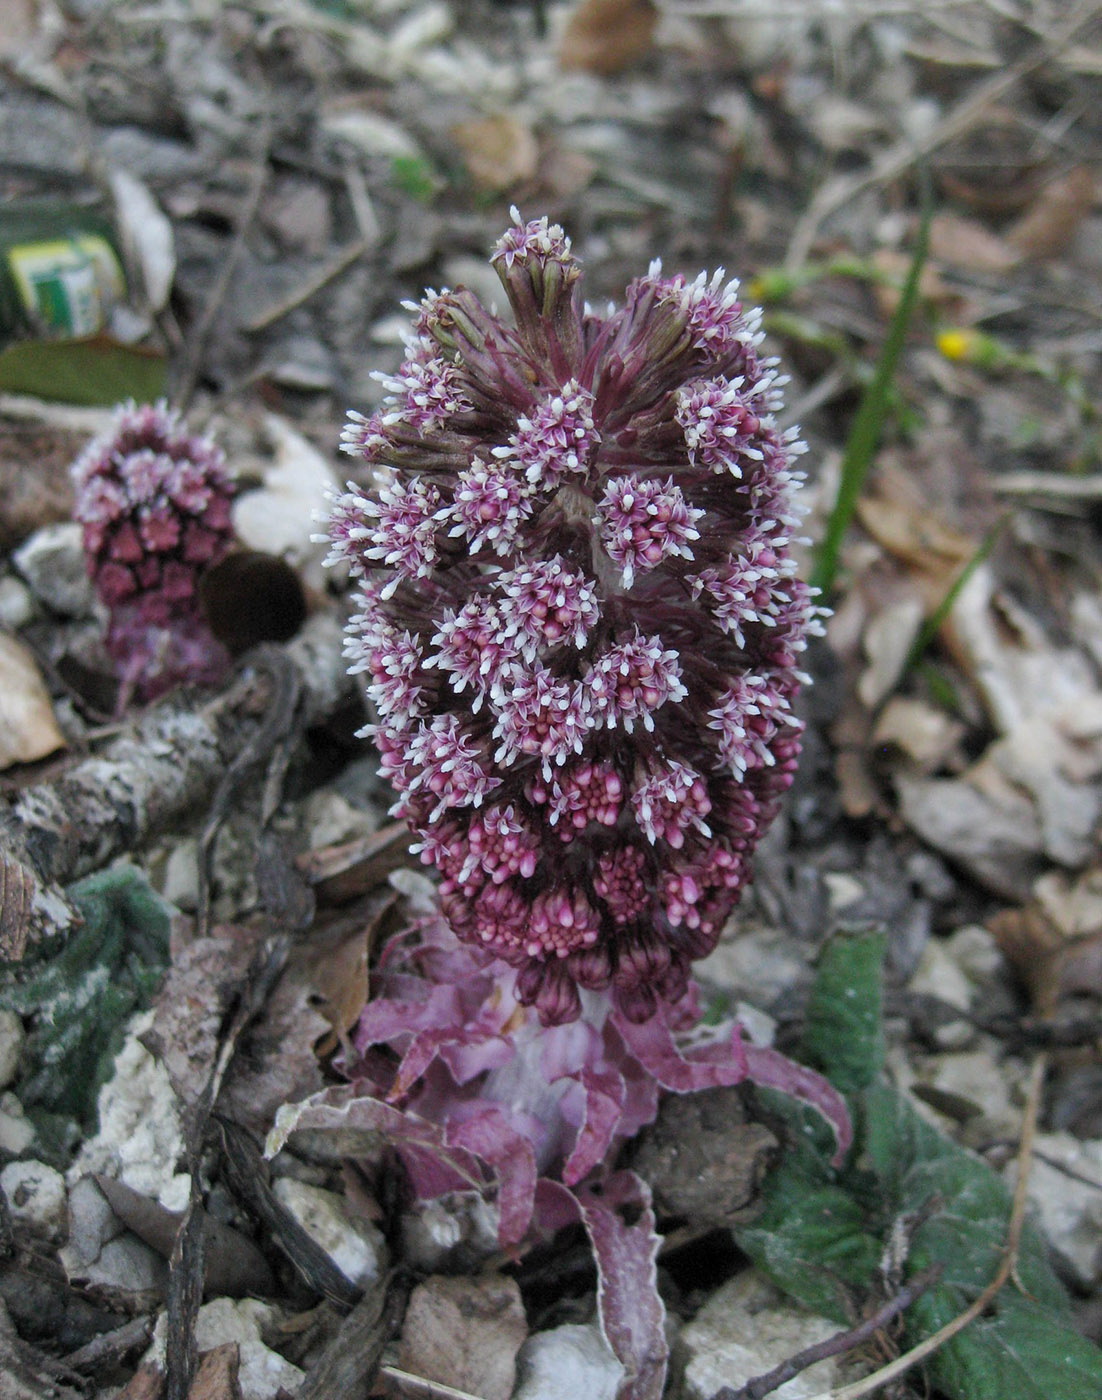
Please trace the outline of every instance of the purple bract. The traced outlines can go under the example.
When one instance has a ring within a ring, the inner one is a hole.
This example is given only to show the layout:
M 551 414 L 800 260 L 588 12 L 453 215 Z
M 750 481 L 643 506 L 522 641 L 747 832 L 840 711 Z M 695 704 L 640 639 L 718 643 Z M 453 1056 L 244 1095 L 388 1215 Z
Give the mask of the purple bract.
M 76 494 L 75 517 L 81 524 L 88 569 L 98 595 L 110 614 L 106 643 L 122 678 L 124 695 L 132 690 L 149 700 L 181 682 L 214 683 L 228 664 L 227 654 L 210 633 L 199 606 L 198 582 L 202 572 L 225 555 L 233 538 L 230 514 L 232 487 L 221 452 L 209 439 L 186 433 L 176 413 L 163 404 L 137 406 L 131 403 L 119 409 L 112 430 L 92 442 L 73 466 Z
M 330 561 L 344 561 L 362 584 L 361 607 L 349 626 L 347 653 L 365 675 L 378 722 L 370 727 L 424 860 L 440 871 L 442 907 L 457 936 L 517 968 L 517 994 L 550 1025 L 578 1017 L 582 990 L 609 990 L 620 1014 L 639 1023 L 684 995 L 690 963 L 711 951 L 749 873 L 750 856 L 792 778 L 802 728 L 791 707 L 801 679 L 797 660 L 820 614 L 789 553 L 799 524 L 796 434 L 778 429 L 779 382 L 773 362 L 759 358 L 758 313 L 745 311 L 725 274 L 663 277 L 658 262 L 628 287 L 623 308 L 595 314 L 580 299 L 581 270 L 561 229 L 543 219 L 524 225 L 518 220 L 492 253 L 516 322 L 508 326 L 465 288 L 429 294 L 418 307 L 404 366 L 383 381 L 389 395 L 371 419 L 352 414 L 343 446 L 370 467 L 370 479 L 332 502 Z

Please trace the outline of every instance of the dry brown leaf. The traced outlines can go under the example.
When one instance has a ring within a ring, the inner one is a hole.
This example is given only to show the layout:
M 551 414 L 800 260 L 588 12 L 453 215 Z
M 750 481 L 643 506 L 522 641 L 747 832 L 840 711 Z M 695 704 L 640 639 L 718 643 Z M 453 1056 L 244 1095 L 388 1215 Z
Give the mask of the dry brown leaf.
M 871 736 L 872 746 L 899 749 L 921 772 L 932 773 L 942 767 L 957 748 L 965 734 L 965 726 L 942 711 L 920 699 L 892 695 L 884 707 Z
M 864 497 L 858 502 L 857 513 L 863 528 L 888 552 L 921 574 L 936 576 L 940 582 L 974 555 L 978 543 L 947 524 L 927 506 L 881 489 L 877 495 Z M 881 488 L 888 483 L 881 477 Z
M 357 913 L 352 930 L 348 930 L 348 920 L 343 919 L 331 938 L 325 930 L 315 929 L 309 939 L 314 958 L 312 973 L 314 983 L 319 995 L 319 1009 L 329 1022 L 330 1030 L 315 1047 L 319 1057 L 326 1058 L 357 1021 L 368 999 L 369 985 L 368 968 L 371 949 L 380 924 L 397 901 L 397 893 L 384 887 L 369 903 L 367 910 Z
M 32 871 L 13 857 L 0 854 L 0 961 L 17 962 L 22 958 L 26 945 L 36 889 L 36 880 Z
M 1083 221 L 1092 209 L 1097 191 L 1093 172 L 1087 166 L 1078 166 L 1044 185 L 1033 204 L 1005 233 L 1006 244 L 1021 257 L 1039 260 L 1056 256 L 1069 247 Z
M 469 172 L 478 188 L 485 192 L 501 193 L 531 179 L 535 175 L 539 159 L 539 148 L 536 138 L 530 128 L 507 114 L 502 113 L 490 117 L 457 124 L 450 129 Z
M 227 1224 L 204 1213 L 204 1290 L 207 1295 L 238 1297 L 271 1294 L 275 1282 L 264 1256 L 249 1238 Z M 142 1195 L 121 1181 L 102 1175 L 95 1175 L 94 1180 L 119 1220 L 130 1230 L 165 1259 L 169 1260 L 185 1213 L 168 1210 L 157 1201 Z
M 17 763 L 33 762 L 65 746 L 66 741 L 55 717 L 49 693 L 32 653 L 14 636 L 0 631 L 0 770 Z
M 929 249 L 931 258 L 957 268 L 980 272 L 1006 272 L 1021 260 L 1022 251 L 1014 248 L 979 222 L 950 211 L 941 211 L 930 220 Z
M 309 851 L 296 858 L 295 865 L 301 875 L 313 889 L 320 905 L 341 905 L 361 897 L 386 880 L 392 872 L 402 866 L 416 864 L 416 858 L 409 855 L 409 829 L 404 822 L 393 822 L 366 836 Z
M 190 1106 L 198 1101 L 206 1087 L 218 1049 L 219 1035 L 228 1010 L 239 995 L 252 958 L 263 936 L 261 930 L 242 926 L 219 926 L 206 938 L 194 940 L 174 954 L 173 963 L 154 1004 L 152 1026 L 142 1037 L 143 1044 L 164 1064 L 173 1087 L 182 1104 Z
M 430 1278 L 413 1290 L 404 1320 L 398 1363 L 401 1370 L 478 1396 L 483 1400 L 509 1400 L 516 1382 L 515 1355 L 528 1336 L 521 1294 L 515 1281 L 495 1274 L 473 1278 L 434 1276 Z
M 218 1103 L 221 1111 L 262 1138 L 268 1132 L 278 1109 L 284 1104 L 302 1099 L 323 1087 L 323 1079 L 314 1046 L 328 1030 L 328 1023 L 317 1007 L 318 995 L 314 982 L 310 950 L 299 946 L 293 951 L 287 966 L 258 1018 L 242 1036 L 237 1053 L 227 1074 Z
M 115 1400 L 160 1400 L 164 1385 L 164 1375 L 160 1368 L 151 1363 L 141 1366 L 124 1388 L 115 1395 Z
M 624 71 L 645 57 L 651 48 L 659 12 L 651 0 L 581 0 L 572 14 L 565 29 L 559 51 L 559 62 L 564 69 L 583 70 L 610 77 Z
M 902 290 L 912 259 L 907 253 L 893 249 L 881 248 L 874 252 L 871 261 L 880 272 L 893 279 L 893 282 L 878 282 L 873 285 L 873 293 L 882 316 L 887 319 L 894 315 L 902 295 Z M 919 295 L 925 301 L 943 309 L 951 307 L 956 320 L 962 300 L 958 291 L 947 286 L 933 262 L 927 261 L 921 269 L 919 281 Z
M 1070 933 L 1058 927 L 1040 902 L 1034 901 L 1021 908 L 1001 911 L 988 922 L 1003 954 L 1029 992 L 1034 1007 L 1040 1015 L 1052 1015 L 1065 998 L 1080 997 L 1102 998 L 1102 927 Z
M 241 1400 L 242 1393 L 239 1381 L 240 1350 L 238 1342 L 227 1342 L 203 1354 L 188 1393 L 188 1400 Z

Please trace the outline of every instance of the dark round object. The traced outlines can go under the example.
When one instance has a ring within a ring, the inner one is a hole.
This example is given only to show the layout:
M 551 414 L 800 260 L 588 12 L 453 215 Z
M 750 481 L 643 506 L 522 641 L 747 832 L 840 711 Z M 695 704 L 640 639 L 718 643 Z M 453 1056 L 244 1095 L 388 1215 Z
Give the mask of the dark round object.
M 303 587 L 295 570 L 282 558 L 257 551 L 242 550 L 231 554 L 204 573 L 200 583 L 201 604 L 209 627 L 219 641 L 235 656 L 262 642 L 284 642 L 293 637 L 302 625 L 307 611 Z

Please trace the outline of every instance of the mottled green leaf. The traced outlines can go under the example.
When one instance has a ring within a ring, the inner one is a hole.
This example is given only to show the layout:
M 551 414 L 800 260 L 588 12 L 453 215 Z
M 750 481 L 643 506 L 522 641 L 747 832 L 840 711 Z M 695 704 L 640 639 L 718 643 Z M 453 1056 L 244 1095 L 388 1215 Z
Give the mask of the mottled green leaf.
M 851 1093 L 875 1082 L 884 1067 L 884 1045 L 882 1029 L 882 966 L 886 942 L 882 931 L 841 931 L 830 940 L 822 951 L 808 1008 L 804 1042 L 805 1059 L 822 1070 L 842 1093 Z
M 867 1291 L 883 1248 L 866 1227 L 865 1210 L 852 1194 L 827 1180 L 824 1171 L 811 1170 L 803 1154 L 793 1154 L 770 1175 L 764 1189 L 765 1208 L 753 1223 L 735 1230 L 736 1242 L 778 1286 L 807 1307 L 842 1324 L 852 1323 L 854 1302 Z
M 89 1122 L 94 1118 L 98 1090 L 110 1075 L 113 1058 L 121 1043 L 124 1025 L 135 1011 L 148 1004 L 162 979 L 169 960 L 169 908 L 149 886 L 142 872 L 130 866 L 119 866 L 72 885 L 68 893 L 86 920 L 57 954 L 38 964 L 7 973 L 0 985 L 0 1005 L 33 1018 L 21 1061 L 17 1092 L 24 1106 Z

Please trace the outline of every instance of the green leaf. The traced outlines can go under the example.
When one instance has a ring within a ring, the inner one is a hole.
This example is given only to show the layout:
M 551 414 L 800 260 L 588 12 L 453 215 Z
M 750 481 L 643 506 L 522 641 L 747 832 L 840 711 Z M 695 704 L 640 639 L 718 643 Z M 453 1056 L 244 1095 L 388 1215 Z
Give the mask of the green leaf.
M 440 185 L 440 181 L 433 166 L 426 158 L 419 156 L 395 156 L 392 161 L 391 168 L 395 185 L 404 193 L 421 203 L 430 203 Z
M 804 1053 L 809 1062 L 821 1069 L 838 1089 L 848 1094 L 872 1084 L 882 1072 L 885 1051 L 882 1030 L 882 966 L 886 940 L 881 930 L 843 930 L 833 936 L 821 952 L 816 978 L 809 1001 L 804 1039 Z
M 1102 1352 L 1067 1323 L 1021 1293 L 1010 1282 L 999 1295 L 993 1313 L 976 1320 L 942 1347 L 928 1363 L 928 1374 L 937 1388 L 957 1400 L 1098 1400 L 1102 1395 Z M 951 1291 L 939 1288 L 917 1300 L 906 1316 L 908 1342 L 933 1333 L 962 1310 L 951 1297 Z
M 996 1274 L 1005 1246 L 1012 1200 L 1006 1185 L 985 1163 L 940 1134 L 900 1095 L 880 1086 L 864 1095 L 865 1155 L 895 1213 L 930 1212 L 912 1235 L 907 1268 L 913 1273 L 937 1261 L 944 1267 L 940 1281 L 911 1307 L 905 1317 L 908 1344 L 915 1344 L 961 1314 Z M 988 1313 L 946 1344 L 927 1365 L 933 1382 L 957 1400 L 1102 1400 L 1102 1353 L 1073 1329 L 1067 1296 L 1048 1263 L 1043 1237 L 1028 1223 L 1023 1233 L 1016 1270 L 1023 1292 L 1011 1280 L 997 1296 Z
M 852 1323 L 854 1302 L 866 1291 L 876 1269 L 883 1246 L 866 1228 L 865 1212 L 852 1194 L 827 1180 L 824 1167 L 817 1171 L 804 1153 L 793 1153 L 768 1178 L 764 1189 L 765 1208 L 753 1223 L 735 1229 L 736 1242 L 777 1286 L 807 1307 L 844 1325 Z
M 93 1122 L 99 1087 L 108 1079 L 129 1016 L 149 1003 L 161 981 L 169 959 L 169 907 L 155 894 L 140 871 L 125 865 L 94 875 L 71 887 L 69 894 L 86 920 L 56 955 L 32 968 L 9 972 L 0 984 L 0 1005 L 35 1018 L 21 1060 L 17 1092 L 25 1107 Z
M 84 339 L 49 341 L 24 341 L 13 343 L 0 352 L 0 391 L 25 394 L 48 400 L 91 406 L 112 406 L 131 397 L 138 402 L 152 402 L 165 394 L 166 362 L 160 353 L 122 344 L 102 335 Z

